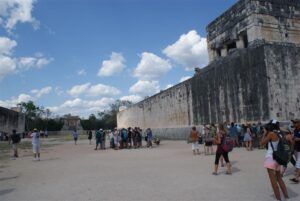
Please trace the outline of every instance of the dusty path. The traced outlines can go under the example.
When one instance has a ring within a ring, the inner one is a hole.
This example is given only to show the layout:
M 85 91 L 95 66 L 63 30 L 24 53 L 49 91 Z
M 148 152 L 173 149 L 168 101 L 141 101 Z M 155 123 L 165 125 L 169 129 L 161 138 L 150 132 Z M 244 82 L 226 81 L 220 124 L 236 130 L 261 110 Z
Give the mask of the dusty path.
M 214 156 L 192 156 L 190 146 L 182 141 L 164 141 L 161 146 L 152 149 L 124 150 L 116 151 L 112 150 L 94 151 L 94 145 L 88 145 L 88 141 L 80 141 L 77 146 L 67 142 L 48 149 L 42 153 L 42 160 L 38 162 L 33 162 L 31 157 L 27 156 L 0 165 L 0 201 L 7 201 L 96 201 L 120 201 L 134 200 L 138 201 L 151 200 L 176 200 L 180 201 L 191 200 L 200 200 L 263 201 L 274 200 L 266 171 L 262 166 L 265 151 L 257 150 L 248 153 L 243 149 L 237 149 L 230 155 L 233 165 L 233 175 L 224 175 L 225 169 L 221 168 L 219 176 L 211 175 L 214 160 Z M 300 185 L 291 184 L 286 176 L 285 180 L 292 200 L 299 200 Z M 287 171 L 291 174 L 292 168 Z

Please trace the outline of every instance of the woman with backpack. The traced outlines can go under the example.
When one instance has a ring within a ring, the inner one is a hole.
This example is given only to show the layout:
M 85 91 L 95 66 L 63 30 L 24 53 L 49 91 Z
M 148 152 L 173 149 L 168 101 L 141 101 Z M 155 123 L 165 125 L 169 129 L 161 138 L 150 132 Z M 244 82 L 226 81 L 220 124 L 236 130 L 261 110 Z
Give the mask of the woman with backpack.
M 260 143 L 263 146 L 267 144 L 268 144 L 267 152 L 265 156 L 264 166 L 267 170 L 268 174 L 275 196 L 277 200 L 281 200 L 279 189 L 279 186 L 285 197 L 287 199 L 289 198 L 285 184 L 282 178 L 280 170 L 280 166 L 277 162 L 277 161 L 273 159 L 273 150 L 277 150 L 277 147 L 279 142 L 279 138 L 277 134 L 272 131 L 275 130 L 275 129 L 273 124 L 269 123 L 263 127 L 263 135 L 262 139 Z
M 224 127 L 224 125 L 220 124 L 219 127 L 219 131 L 216 136 L 215 141 L 215 142 L 217 145 L 217 149 L 215 157 L 215 163 L 213 175 L 217 175 L 218 173 L 218 169 L 219 161 L 221 157 L 222 155 L 226 163 L 227 169 L 226 174 L 231 174 L 231 166 L 228 155 L 228 152 L 224 150 L 222 146 L 224 143 L 225 139 L 227 135 L 227 133 Z

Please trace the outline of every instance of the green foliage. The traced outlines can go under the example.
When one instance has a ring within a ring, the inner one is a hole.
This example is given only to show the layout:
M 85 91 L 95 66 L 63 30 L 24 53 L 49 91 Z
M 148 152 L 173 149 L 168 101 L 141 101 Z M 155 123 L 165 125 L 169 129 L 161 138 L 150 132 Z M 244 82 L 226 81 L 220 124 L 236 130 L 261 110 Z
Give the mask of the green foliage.
M 56 119 L 49 118 L 51 114 L 51 111 L 42 107 L 36 106 L 32 101 L 26 102 L 28 103 L 22 102 L 18 104 L 24 114 L 25 113 L 26 117 L 25 126 L 27 131 L 33 130 L 35 127 L 39 130 L 43 130 L 54 131 L 60 130 L 63 126 L 63 122 L 62 118 L 54 118 Z M 110 105 L 110 109 L 106 111 L 100 112 L 96 116 L 95 114 L 91 114 L 88 119 L 81 120 L 81 124 L 84 130 L 94 130 L 102 128 L 105 129 L 111 129 L 117 127 L 117 115 L 119 108 L 123 106 L 128 107 L 132 104 L 130 101 L 125 101 L 117 100 L 116 102 Z M 72 115 L 65 115 L 65 117 Z
M 39 130 L 43 130 L 54 131 L 61 130 L 62 126 L 63 128 L 63 123 L 62 119 L 58 118 L 54 119 L 49 119 L 51 112 L 49 109 L 44 109 L 43 107 L 39 107 L 34 104 L 32 100 L 28 102 L 22 102 L 17 105 L 21 108 L 21 112 L 25 113 L 26 119 L 25 123 L 25 127 L 27 131 L 34 130 L 32 129 L 37 128 Z

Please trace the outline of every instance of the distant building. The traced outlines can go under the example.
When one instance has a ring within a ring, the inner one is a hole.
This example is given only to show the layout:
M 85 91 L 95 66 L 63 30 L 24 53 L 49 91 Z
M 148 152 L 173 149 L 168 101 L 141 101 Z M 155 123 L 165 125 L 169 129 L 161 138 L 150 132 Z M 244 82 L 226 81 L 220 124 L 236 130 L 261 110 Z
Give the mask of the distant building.
M 63 119 L 64 120 L 64 124 L 62 130 L 81 130 L 83 129 L 80 122 L 81 119 L 77 116 L 66 115 Z
M 18 133 L 21 133 L 25 131 L 25 114 L 7 108 L 1 107 L 0 108 L 0 132 L 11 133 L 14 128 Z

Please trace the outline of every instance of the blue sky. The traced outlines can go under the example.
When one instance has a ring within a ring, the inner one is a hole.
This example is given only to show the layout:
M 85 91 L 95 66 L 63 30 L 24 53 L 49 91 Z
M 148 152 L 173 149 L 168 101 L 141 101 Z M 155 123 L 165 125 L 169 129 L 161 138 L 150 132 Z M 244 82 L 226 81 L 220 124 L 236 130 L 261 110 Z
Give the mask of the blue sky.
M 197 66 L 202 67 L 206 65 L 208 61 L 206 46 L 206 25 L 234 4 L 237 0 L 212 0 L 208 1 L 192 0 L 0 0 L 0 106 L 11 107 L 22 101 L 33 100 L 37 105 L 47 107 L 55 114 L 61 115 L 69 113 L 84 116 L 104 110 L 117 99 L 128 100 L 135 102 L 178 83 L 183 80 L 193 75 L 193 68 Z

